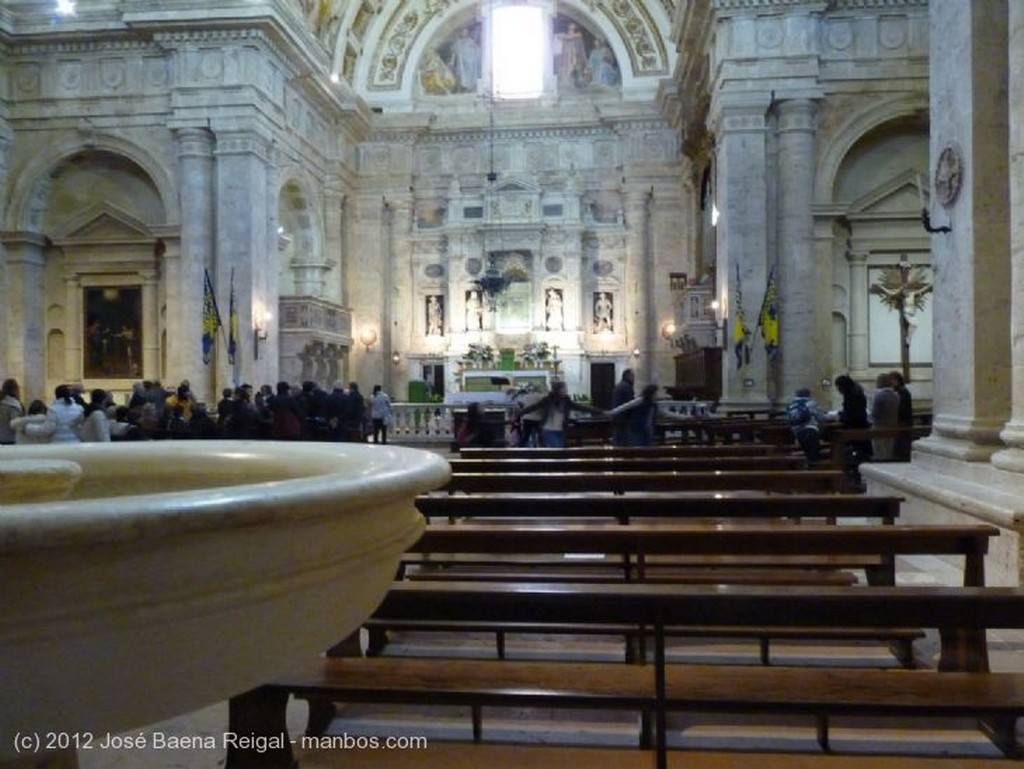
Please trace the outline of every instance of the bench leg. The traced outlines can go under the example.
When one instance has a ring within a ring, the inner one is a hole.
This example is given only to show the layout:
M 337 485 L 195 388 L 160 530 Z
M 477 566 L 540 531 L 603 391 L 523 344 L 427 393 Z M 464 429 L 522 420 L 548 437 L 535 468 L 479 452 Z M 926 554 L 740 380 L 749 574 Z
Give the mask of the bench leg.
M 225 769 L 296 769 L 297 764 L 294 760 L 287 732 L 286 710 L 289 694 L 286 690 L 268 686 L 262 686 L 231 698 L 229 702 L 229 720 L 228 731 L 235 734 L 269 739 L 272 746 L 265 750 L 247 749 L 228 744 Z
M 916 666 L 913 650 L 913 639 L 898 639 L 889 642 L 889 648 L 891 652 L 901 665 L 903 667 L 907 669 L 914 669 Z
M 941 650 L 938 671 L 989 672 L 989 664 L 987 652 L 987 639 L 985 629 L 957 628 L 939 628 Z
M 1016 718 L 1012 716 L 994 716 L 979 720 L 979 726 L 998 749 L 1011 759 L 1019 759 L 1024 755 L 1016 737 Z
M 306 733 L 309 736 L 323 736 L 336 714 L 336 708 L 333 700 L 329 698 L 317 697 L 310 697 L 308 700 L 309 710 Z
M 360 630 L 357 629 L 347 637 L 327 650 L 326 656 L 331 657 L 362 657 L 362 652 L 360 642 Z
M 771 665 L 770 656 L 770 639 L 767 637 L 762 637 L 759 639 L 760 659 L 762 665 Z
M 478 743 L 482 741 L 482 706 L 478 705 L 472 705 L 471 708 L 472 728 L 473 742 Z
M 504 630 L 498 630 L 496 633 L 496 648 L 498 659 L 504 660 L 506 657 L 506 636 Z
M 640 712 L 640 724 L 639 745 L 640 749 L 647 750 L 651 750 L 653 743 L 653 726 L 652 711 L 645 709 Z
M 824 714 L 820 714 L 816 716 L 816 730 L 818 745 L 826 752 L 830 752 L 829 735 L 829 725 L 828 716 Z
M 624 643 L 625 647 L 624 654 L 624 660 L 626 664 L 639 664 L 643 662 L 643 658 L 640 652 L 641 643 L 640 642 L 640 633 L 627 633 L 624 637 Z
M 367 657 L 379 656 L 387 646 L 389 639 L 387 629 L 379 627 L 371 627 L 367 629 L 368 637 L 366 651 L 365 653 Z M 329 651 L 327 656 L 354 656 L 349 654 L 333 654 Z

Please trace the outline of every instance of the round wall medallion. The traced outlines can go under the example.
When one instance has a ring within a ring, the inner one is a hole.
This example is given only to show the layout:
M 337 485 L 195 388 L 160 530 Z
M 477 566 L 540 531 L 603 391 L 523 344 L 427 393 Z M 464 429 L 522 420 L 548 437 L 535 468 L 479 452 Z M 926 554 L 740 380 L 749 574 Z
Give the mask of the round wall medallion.
M 955 148 L 948 146 L 941 151 L 936 166 L 934 177 L 934 189 L 938 200 L 943 207 L 950 208 L 955 202 L 960 191 L 963 179 L 963 166 L 961 157 Z
M 556 256 L 550 256 L 545 261 L 545 266 L 548 272 L 553 274 L 558 273 L 563 269 L 563 262 L 561 258 Z
M 475 275 L 479 274 L 482 268 L 482 259 L 475 257 L 471 257 L 467 259 L 465 264 L 466 272 L 471 275 Z

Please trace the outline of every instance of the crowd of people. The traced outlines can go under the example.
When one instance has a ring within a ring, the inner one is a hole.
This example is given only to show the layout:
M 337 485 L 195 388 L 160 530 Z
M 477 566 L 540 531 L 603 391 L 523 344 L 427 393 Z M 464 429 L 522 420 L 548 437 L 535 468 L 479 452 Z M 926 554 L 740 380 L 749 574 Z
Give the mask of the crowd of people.
M 373 442 L 386 443 L 393 418 L 390 397 L 376 384 L 368 400 L 360 391 L 357 383 L 336 382 L 330 392 L 309 381 L 296 385 L 286 382 L 261 386 L 258 390 L 247 384 L 225 389 L 212 415 L 204 403 L 198 402 L 187 379 L 171 391 L 157 381 L 135 382 L 127 404 L 115 405 L 111 392 L 94 388 L 87 397 L 83 388 L 65 384 L 58 386 L 49 404 L 37 399 L 24 406 L 17 380 L 7 378 L 0 389 L 0 445 L 73 442 L 99 442 L 160 439 L 234 439 L 311 440 L 361 442 L 372 436 Z
M 844 429 L 855 429 L 909 427 L 913 426 L 913 400 L 903 376 L 898 370 L 877 375 L 870 407 L 863 386 L 845 374 L 836 378 L 835 386 L 843 398 L 841 408 L 835 411 L 827 411 L 814 401 L 808 388 L 798 389 L 786 412 L 787 420 L 793 431 L 794 436 L 808 458 L 813 461 L 820 458 L 821 450 L 820 432 L 825 423 L 832 422 Z M 911 434 L 903 431 L 895 437 L 884 436 L 870 440 L 849 442 L 847 450 L 846 466 L 859 482 L 858 465 L 867 460 L 893 460 L 910 461 Z
M 565 382 L 558 380 L 552 382 L 551 389 L 545 394 L 530 386 L 510 394 L 511 400 L 504 426 L 510 426 L 508 439 L 498 433 L 495 425 L 486 421 L 483 409 L 478 403 L 470 404 L 466 418 L 457 436 L 458 445 L 466 447 L 485 447 L 507 442 L 513 446 L 560 448 L 566 447 L 565 429 L 574 412 L 610 418 L 613 426 L 612 443 L 618 446 L 651 446 L 657 442 L 656 421 L 659 417 L 674 419 L 686 419 L 681 415 L 659 411 L 657 395 L 660 389 L 657 384 L 646 384 L 639 396 L 635 396 L 633 371 L 626 368 L 613 393 L 613 408 L 609 410 L 600 409 L 570 397 Z

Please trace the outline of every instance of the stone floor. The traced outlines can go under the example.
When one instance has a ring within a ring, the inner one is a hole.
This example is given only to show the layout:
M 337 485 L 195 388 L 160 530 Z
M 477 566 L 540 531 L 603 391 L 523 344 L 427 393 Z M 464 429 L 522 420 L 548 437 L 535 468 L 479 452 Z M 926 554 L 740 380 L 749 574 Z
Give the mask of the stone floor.
M 564 712 L 533 709 L 491 710 L 484 715 L 485 740 L 624 746 L 635 744 L 636 719 L 627 714 Z M 767 725 L 757 718 L 675 717 L 670 722 L 670 744 L 699 748 L 816 751 L 813 725 L 798 719 L 776 720 Z M 360 705 L 340 708 L 330 733 L 344 738 L 377 737 L 424 738 L 428 741 L 470 739 L 469 713 L 461 708 L 405 709 Z M 80 769 L 216 769 L 224 764 L 223 749 L 150 749 L 94 750 L 80 754 Z M 156 737 L 212 737 L 219 746 L 227 724 L 227 704 L 221 703 L 145 728 L 150 746 Z M 493 636 L 447 638 L 440 634 L 409 634 L 396 636 L 388 653 L 441 653 L 458 656 L 493 656 Z M 885 747 L 893 739 L 906 740 L 909 732 L 884 721 L 849 721 L 834 726 L 831 737 L 836 750 L 869 754 Z M 825 645 L 773 646 L 773 660 L 807 664 L 845 657 L 844 664 L 893 664 L 886 651 L 877 647 L 843 648 Z M 942 753 L 954 748 L 957 753 L 982 757 L 998 755 L 987 740 L 968 723 L 952 732 L 945 725 L 941 734 L 928 729 L 914 729 L 915 751 Z M 732 642 L 726 644 L 673 642 L 669 654 L 677 659 L 757 664 L 757 645 Z M 962 576 L 958 568 L 935 557 L 900 558 L 898 577 L 900 584 L 958 584 Z M 989 634 L 993 670 L 1024 670 L 1024 633 Z M 595 658 L 622 659 L 617 638 L 564 641 L 559 651 Z M 534 657 L 552 653 L 552 638 L 524 636 L 508 639 L 509 656 Z M 291 734 L 300 734 L 304 726 L 305 705 L 295 701 L 288 716 Z M 923 663 L 930 663 L 938 646 L 931 635 L 916 645 L 916 653 Z M 899 758 L 894 758 L 893 769 L 899 769 Z

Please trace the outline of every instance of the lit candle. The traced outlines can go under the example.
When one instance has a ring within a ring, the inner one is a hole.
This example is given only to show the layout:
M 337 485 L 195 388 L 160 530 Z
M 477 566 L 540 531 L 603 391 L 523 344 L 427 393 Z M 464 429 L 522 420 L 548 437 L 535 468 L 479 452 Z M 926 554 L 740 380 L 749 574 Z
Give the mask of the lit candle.
M 915 178 L 916 182 L 917 191 L 919 199 L 919 203 L 922 210 L 926 209 L 923 193 L 921 175 L 918 173 Z

